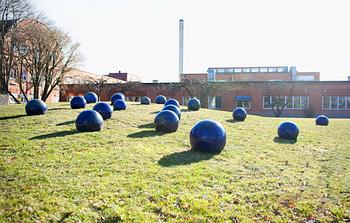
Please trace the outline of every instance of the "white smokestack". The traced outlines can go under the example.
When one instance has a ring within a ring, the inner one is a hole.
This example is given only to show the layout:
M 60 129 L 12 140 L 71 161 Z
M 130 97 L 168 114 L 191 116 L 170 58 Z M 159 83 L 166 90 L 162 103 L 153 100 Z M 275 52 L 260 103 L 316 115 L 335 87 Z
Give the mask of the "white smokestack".
M 183 56 L 184 40 L 184 23 L 183 19 L 180 19 L 179 22 L 179 74 L 183 74 Z

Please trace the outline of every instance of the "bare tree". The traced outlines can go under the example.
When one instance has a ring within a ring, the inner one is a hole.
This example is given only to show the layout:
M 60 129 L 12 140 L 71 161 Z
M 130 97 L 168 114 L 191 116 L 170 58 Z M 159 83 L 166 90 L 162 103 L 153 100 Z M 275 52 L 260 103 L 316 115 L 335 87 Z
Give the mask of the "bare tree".
M 268 99 L 268 102 L 269 106 L 275 117 L 280 117 L 282 114 L 287 105 L 291 103 L 293 92 L 296 86 L 294 84 L 292 85 L 288 83 L 287 84 L 280 82 L 266 82 L 261 85 L 264 91 L 264 93 Z M 286 90 L 288 93 L 288 95 L 285 95 Z
M 15 41 L 12 40 L 11 36 L 15 32 L 11 29 L 20 21 L 31 17 L 34 15 L 32 7 L 27 0 L 0 0 L 0 66 L 0 94 L 9 94 L 18 104 L 19 102 L 15 96 L 10 92 L 9 87 L 9 82 L 11 73 L 18 72 L 13 70 L 15 68 L 14 61 L 14 49 Z

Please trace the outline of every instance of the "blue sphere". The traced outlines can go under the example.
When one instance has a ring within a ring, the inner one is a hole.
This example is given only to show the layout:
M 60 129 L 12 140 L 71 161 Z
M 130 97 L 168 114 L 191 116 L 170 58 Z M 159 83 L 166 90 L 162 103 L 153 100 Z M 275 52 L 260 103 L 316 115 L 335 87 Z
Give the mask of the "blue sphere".
M 179 102 L 175 99 L 170 99 L 166 101 L 164 105 L 165 106 L 170 105 L 170 104 L 174 105 L 178 107 L 180 107 L 179 104 Z
M 102 116 L 97 112 L 93 110 L 85 110 L 79 114 L 75 122 L 77 130 L 81 132 L 87 132 L 98 131 L 102 130 L 104 121 L 103 120 Z
M 93 108 L 93 110 L 97 111 L 102 117 L 104 120 L 109 119 L 112 117 L 113 110 L 109 104 L 105 102 L 100 102 L 96 104 Z
M 162 111 L 166 110 L 170 110 L 173 111 L 178 117 L 180 121 L 181 118 L 181 112 L 179 108 L 174 105 L 170 104 L 172 105 L 168 105 L 163 108 Z
M 189 100 L 187 106 L 188 106 L 188 110 L 194 111 L 198 111 L 200 109 L 201 105 L 200 101 L 196 98 L 193 98 Z
M 85 98 L 81 96 L 74 96 L 70 102 L 70 105 L 72 109 L 76 109 L 85 108 L 86 104 L 87 104 Z
M 190 139 L 191 149 L 197 151 L 217 154 L 221 153 L 225 146 L 226 142 L 226 132 L 222 125 L 218 122 L 211 120 L 207 119 L 197 123 L 192 129 L 190 133 Z
M 247 113 L 245 109 L 241 107 L 238 107 L 234 109 L 233 114 L 233 119 L 237 121 L 244 121 L 246 119 Z
M 119 111 L 120 110 L 125 110 L 127 106 L 125 101 L 121 99 L 118 99 L 117 101 L 116 99 L 113 105 L 114 109 L 115 110 Z
M 297 125 L 293 122 L 288 121 L 281 123 L 278 128 L 278 134 L 279 138 L 291 140 L 297 140 L 298 135 L 299 133 L 299 129 Z
M 179 120 L 178 116 L 172 111 L 170 110 L 166 110 L 159 112 L 156 116 L 154 120 L 155 126 L 156 131 L 161 132 L 168 133 L 177 131 L 179 124 Z
M 93 92 L 87 92 L 84 96 L 84 97 L 86 101 L 86 103 L 94 103 L 98 102 L 98 96 Z
M 155 99 L 156 104 L 164 104 L 166 101 L 166 97 L 162 95 L 158 95 Z
M 315 122 L 316 120 L 316 125 L 320 125 L 327 126 L 329 124 L 329 120 L 327 116 L 324 115 L 320 115 L 316 118 Z
M 151 103 L 151 99 L 149 97 L 145 96 L 141 98 L 141 104 L 146 105 L 150 105 Z
M 111 101 L 112 106 L 113 105 L 115 101 L 119 99 L 124 100 L 125 100 L 125 97 L 123 93 L 118 92 L 116 93 L 113 95 L 112 94 Z
M 27 115 L 38 115 L 45 114 L 47 111 L 47 105 L 42 100 L 38 99 L 32 99 L 26 104 L 25 108 Z

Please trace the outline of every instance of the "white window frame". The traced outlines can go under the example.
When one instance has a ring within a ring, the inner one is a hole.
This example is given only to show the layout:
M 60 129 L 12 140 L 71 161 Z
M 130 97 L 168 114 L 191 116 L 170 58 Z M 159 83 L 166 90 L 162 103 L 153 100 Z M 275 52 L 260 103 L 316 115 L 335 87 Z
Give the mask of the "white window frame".
M 335 96 L 331 95 L 333 96 L 322 96 L 321 100 L 322 102 L 322 110 L 350 110 L 350 103 L 348 104 L 347 98 L 350 97 L 350 96 Z M 336 97 L 337 99 L 337 108 L 331 108 L 331 99 L 332 97 Z M 339 108 L 339 99 L 340 97 L 344 97 L 345 99 L 345 108 Z M 329 107 L 327 108 L 324 107 L 324 98 L 328 98 Z
M 242 107 L 248 110 L 249 109 L 251 109 L 251 101 L 246 101 L 236 100 L 236 104 L 235 102 L 237 108 L 238 107 Z M 242 105 L 244 106 L 238 106 L 237 103 L 244 103 Z M 246 103 L 248 103 L 248 106 L 245 106 Z
M 285 107 L 284 109 L 287 110 L 304 110 L 309 109 L 309 103 L 310 101 L 309 96 L 290 96 L 292 100 L 292 108 Z M 267 108 L 265 106 L 265 97 L 270 97 L 270 104 L 272 104 L 272 96 L 263 96 L 263 109 L 270 110 L 268 109 L 272 109 L 271 107 Z M 306 108 L 303 108 L 302 105 L 302 98 L 305 97 L 307 98 L 307 104 Z M 299 108 L 295 108 L 295 98 L 299 97 L 299 103 L 300 107 Z M 284 103 L 286 103 L 289 96 L 278 96 L 280 97 L 284 97 Z M 278 97 L 277 95 L 276 97 Z

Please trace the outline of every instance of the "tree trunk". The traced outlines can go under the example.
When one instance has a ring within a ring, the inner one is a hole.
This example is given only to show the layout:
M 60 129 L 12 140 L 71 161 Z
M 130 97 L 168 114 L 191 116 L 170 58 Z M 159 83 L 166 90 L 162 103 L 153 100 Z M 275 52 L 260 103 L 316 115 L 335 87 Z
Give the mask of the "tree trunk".
M 39 86 L 34 85 L 34 96 L 33 94 L 34 98 L 35 99 L 39 99 Z

